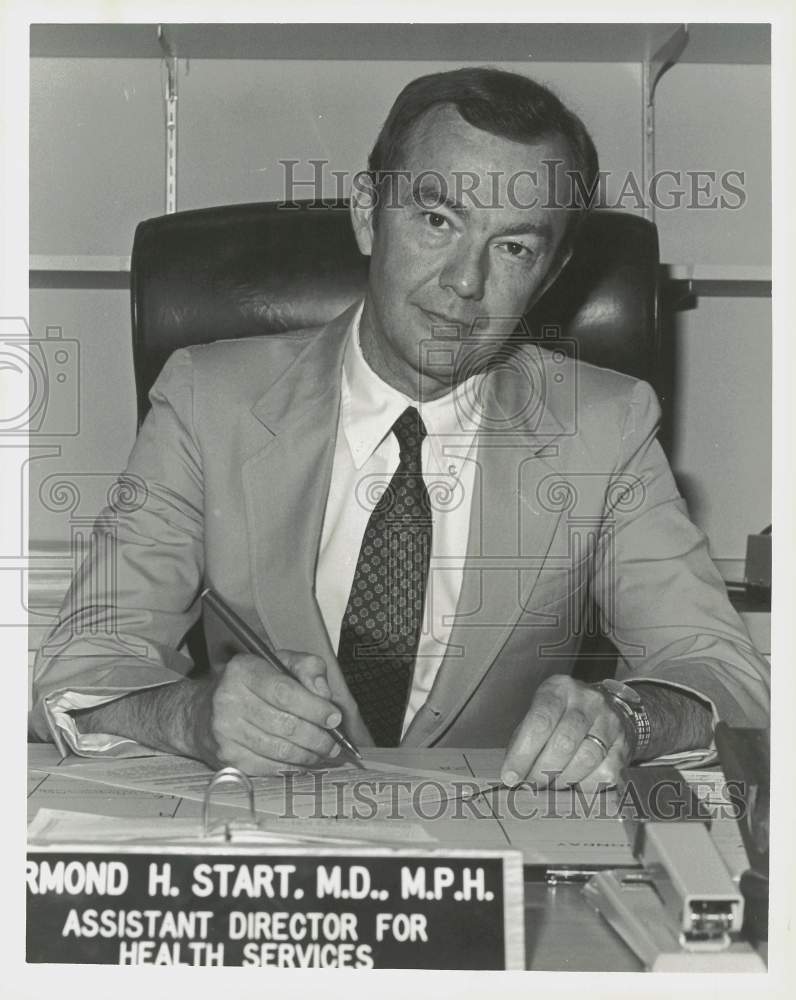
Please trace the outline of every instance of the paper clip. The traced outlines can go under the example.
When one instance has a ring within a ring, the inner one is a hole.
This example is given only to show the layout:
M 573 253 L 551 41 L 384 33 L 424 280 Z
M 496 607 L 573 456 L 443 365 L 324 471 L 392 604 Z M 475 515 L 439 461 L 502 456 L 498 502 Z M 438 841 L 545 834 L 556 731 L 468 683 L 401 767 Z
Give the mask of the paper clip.
M 228 766 L 218 771 L 210 781 L 204 795 L 203 808 L 203 827 L 205 836 L 210 836 L 218 827 L 218 823 L 211 829 L 210 816 L 213 792 L 220 784 L 229 783 L 239 785 L 247 794 L 249 815 L 247 819 L 227 820 L 223 822 L 224 840 L 231 841 L 233 830 L 242 829 L 254 829 L 258 828 L 256 817 L 254 799 L 254 787 L 252 781 L 245 773 L 234 767 Z

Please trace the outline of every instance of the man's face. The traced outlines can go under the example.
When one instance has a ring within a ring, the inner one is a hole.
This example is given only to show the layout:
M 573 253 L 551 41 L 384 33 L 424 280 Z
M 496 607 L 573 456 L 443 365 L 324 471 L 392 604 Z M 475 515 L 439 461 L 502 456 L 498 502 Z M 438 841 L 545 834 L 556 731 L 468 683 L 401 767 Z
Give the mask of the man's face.
M 468 125 L 450 105 L 431 109 L 415 124 L 401 170 L 403 176 L 376 211 L 356 205 L 351 209 L 360 250 L 371 256 L 369 282 L 361 328 L 361 343 L 368 362 L 388 382 L 413 398 L 431 399 L 449 390 L 452 384 L 473 371 L 467 366 L 493 344 L 497 350 L 531 303 L 554 279 L 561 267 L 559 253 L 567 225 L 567 212 L 554 207 L 550 184 L 554 161 L 570 161 L 565 141 L 554 137 L 532 145 L 511 142 Z

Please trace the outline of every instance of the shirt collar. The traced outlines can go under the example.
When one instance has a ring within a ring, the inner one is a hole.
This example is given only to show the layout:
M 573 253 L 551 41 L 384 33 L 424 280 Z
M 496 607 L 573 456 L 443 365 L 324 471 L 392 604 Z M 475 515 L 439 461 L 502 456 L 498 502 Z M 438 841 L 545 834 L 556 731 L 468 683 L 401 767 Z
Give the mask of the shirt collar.
M 363 466 L 390 431 L 394 422 L 408 406 L 417 406 L 427 430 L 435 471 L 444 471 L 447 464 L 443 445 L 455 443 L 460 454 L 462 446 L 470 448 L 478 428 L 477 414 L 480 404 L 483 374 L 475 374 L 439 398 L 423 403 L 417 402 L 386 383 L 367 363 L 361 350 L 359 333 L 364 302 L 353 317 L 343 359 L 341 411 L 342 426 L 356 469 Z

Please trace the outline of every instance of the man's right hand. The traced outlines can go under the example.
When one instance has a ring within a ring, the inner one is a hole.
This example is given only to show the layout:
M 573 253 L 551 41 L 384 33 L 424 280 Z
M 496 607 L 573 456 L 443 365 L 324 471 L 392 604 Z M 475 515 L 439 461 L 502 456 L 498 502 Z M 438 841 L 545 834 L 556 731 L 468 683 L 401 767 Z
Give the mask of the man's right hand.
M 324 660 L 314 655 L 283 650 L 277 654 L 289 671 L 289 675 L 279 672 L 257 656 L 239 653 L 211 678 L 181 680 L 132 692 L 105 703 L 73 712 L 78 733 L 112 734 L 164 752 L 197 758 L 214 767 L 233 765 L 252 776 L 320 766 L 341 752 L 329 729 L 341 724 L 341 710 L 346 713 L 345 726 L 356 740 L 369 742 L 369 736 L 347 691 L 339 692 L 340 707 L 332 701 Z
M 332 701 L 324 661 L 315 655 L 279 650 L 276 655 L 291 673 L 282 674 L 261 658 L 248 654 L 236 654 L 200 694 L 194 736 L 197 743 L 196 754 L 212 766 L 232 765 L 253 776 L 271 774 L 286 770 L 316 767 L 339 754 L 340 748 L 329 730 L 342 722 L 341 712 Z

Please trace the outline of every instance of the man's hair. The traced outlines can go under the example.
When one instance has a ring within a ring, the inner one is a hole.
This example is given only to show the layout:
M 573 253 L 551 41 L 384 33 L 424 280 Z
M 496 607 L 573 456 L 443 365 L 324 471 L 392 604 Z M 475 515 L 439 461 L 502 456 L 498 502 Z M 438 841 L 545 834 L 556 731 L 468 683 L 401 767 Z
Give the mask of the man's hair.
M 403 168 L 410 134 L 417 121 L 434 106 L 452 105 L 468 124 L 496 136 L 520 143 L 532 144 L 559 135 L 568 145 L 571 161 L 566 166 L 575 176 L 577 182 L 568 184 L 567 199 L 579 208 L 573 221 L 577 222 L 590 207 L 599 172 L 598 156 L 590 135 L 577 115 L 572 112 L 546 87 L 523 75 L 487 67 L 474 67 L 425 75 L 410 82 L 397 97 L 382 127 L 368 160 L 368 169 L 378 186 L 379 178 Z M 574 226 L 568 226 L 568 236 L 572 238 Z

